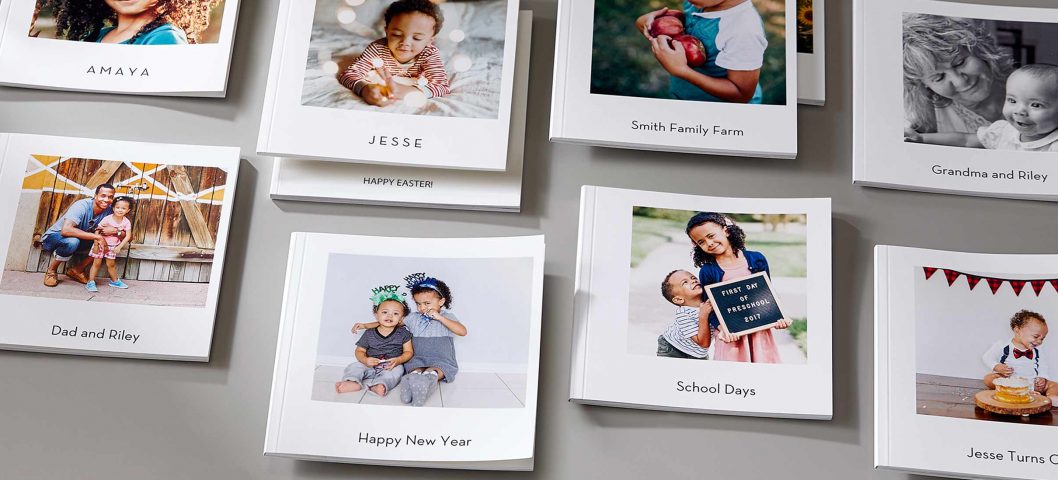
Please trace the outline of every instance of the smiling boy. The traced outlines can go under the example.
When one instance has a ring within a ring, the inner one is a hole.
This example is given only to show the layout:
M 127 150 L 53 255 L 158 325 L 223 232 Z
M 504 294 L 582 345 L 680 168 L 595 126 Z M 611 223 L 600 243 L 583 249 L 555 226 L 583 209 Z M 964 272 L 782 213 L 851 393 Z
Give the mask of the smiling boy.
M 444 21 L 440 8 L 429 0 L 398 0 L 389 6 L 384 14 L 386 36 L 371 43 L 360 57 L 339 78 L 340 83 L 371 105 L 385 106 L 413 92 L 422 92 L 427 98 L 444 96 L 450 93 L 449 80 L 439 51 L 433 43 L 434 38 L 441 29 Z
M 684 270 L 675 270 L 667 275 L 662 283 L 661 291 L 666 300 L 677 306 L 674 322 L 658 337 L 657 356 L 677 358 L 708 360 L 712 338 L 708 321 L 701 321 L 701 317 L 705 314 L 705 319 L 712 309 L 710 303 L 701 301 L 703 289 L 695 275 Z

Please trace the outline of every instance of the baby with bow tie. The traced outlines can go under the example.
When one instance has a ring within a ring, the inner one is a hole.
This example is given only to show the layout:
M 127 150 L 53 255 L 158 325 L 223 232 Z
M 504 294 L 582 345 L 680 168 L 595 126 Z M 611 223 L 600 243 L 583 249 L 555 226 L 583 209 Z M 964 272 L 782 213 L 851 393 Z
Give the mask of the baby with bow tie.
M 1041 360 L 1039 346 L 1042 345 L 1048 333 L 1048 327 L 1043 316 L 1038 313 L 1022 309 L 1011 318 L 1010 325 L 1014 334 L 1012 338 L 998 341 L 983 355 L 982 360 L 989 372 L 984 378 L 985 385 L 991 389 L 995 389 L 994 381 L 1000 378 L 1021 377 L 1034 382 L 1034 390 L 1051 398 L 1053 404 L 1058 406 L 1058 383 L 1050 380 L 1046 363 Z

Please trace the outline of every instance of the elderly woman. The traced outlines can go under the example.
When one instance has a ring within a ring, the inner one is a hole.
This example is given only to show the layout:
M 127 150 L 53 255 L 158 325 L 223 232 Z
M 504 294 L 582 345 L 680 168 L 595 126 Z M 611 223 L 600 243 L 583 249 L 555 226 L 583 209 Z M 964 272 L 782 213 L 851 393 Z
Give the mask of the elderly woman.
M 978 129 L 1003 118 L 1006 79 L 1013 70 L 1013 60 L 1009 54 L 999 48 L 990 27 L 992 23 L 979 20 L 920 14 L 905 14 L 903 22 L 905 128 L 920 133 L 954 132 L 965 133 L 976 133 Z

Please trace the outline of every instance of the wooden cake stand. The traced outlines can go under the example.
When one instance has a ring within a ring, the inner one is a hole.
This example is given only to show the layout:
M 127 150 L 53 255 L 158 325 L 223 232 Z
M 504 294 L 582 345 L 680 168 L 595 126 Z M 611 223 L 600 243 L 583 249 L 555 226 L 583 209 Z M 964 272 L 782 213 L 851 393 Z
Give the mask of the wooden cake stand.
M 1033 393 L 1033 402 L 1024 404 L 1013 404 L 999 401 L 994 398 L 995 390 L 982 390 L 975 395 L 975 402 L 977 406 L 985 410 L 996 414 L 1016 416 L 1028 416 L 1046 412 L 1052 408 L 1052 403 L 1049 397 Z

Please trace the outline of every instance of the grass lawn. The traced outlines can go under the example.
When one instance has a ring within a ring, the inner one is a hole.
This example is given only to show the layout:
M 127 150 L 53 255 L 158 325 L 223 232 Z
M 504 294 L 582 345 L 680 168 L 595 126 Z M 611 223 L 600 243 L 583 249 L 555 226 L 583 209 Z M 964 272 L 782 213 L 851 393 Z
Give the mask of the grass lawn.
M 747 236 L 747 249 L 761 252 L 767 257 L 772 277 L 806 277 L 807 253 L 805 235 L 785 232 L 757 231 L 748 231 Z M 633 218 L 631 264 L 634 268 L 654 249 L 670 240 L 669 235 L 681 235 L 686 226 L 685 222 L 639 216 Z M 687 259 L 689 264 L 691 259 L 689 239 L 687 243 L 688 249 Z
M 792 319 L 792 323 L 789 328 L 789 332 L 793 337 L 802 351 L 807 353 L 807 320 L 803 318 Z

